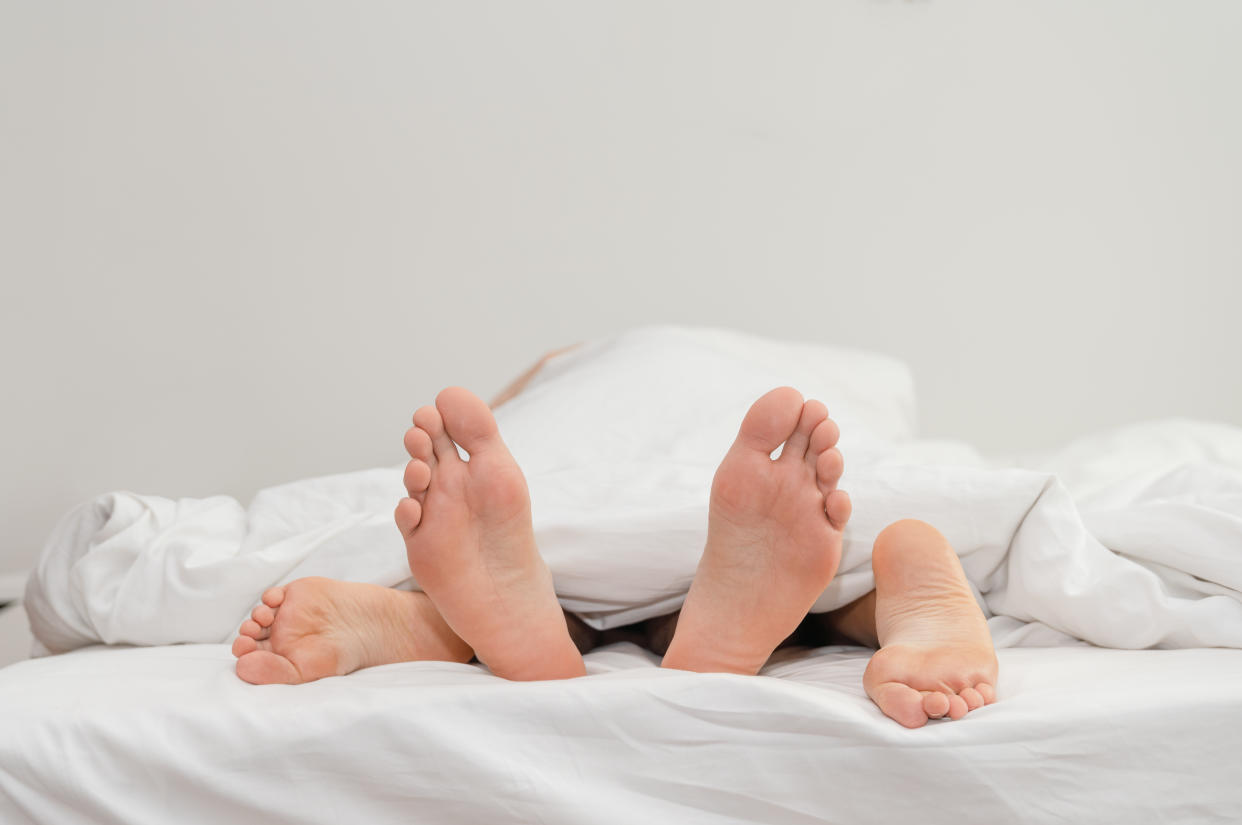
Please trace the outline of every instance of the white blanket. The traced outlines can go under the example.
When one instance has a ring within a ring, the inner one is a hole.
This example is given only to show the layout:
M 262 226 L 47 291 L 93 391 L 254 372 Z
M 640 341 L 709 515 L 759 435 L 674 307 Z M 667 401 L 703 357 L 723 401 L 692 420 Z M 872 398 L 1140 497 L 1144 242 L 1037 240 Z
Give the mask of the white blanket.
M 842 485 L 855 500 L 840 571 L 814 607 L 818 612 L 841 606 L 871 590 L 870 548 L 879 529 L 899 518 L 921 518 L 937 526 L 952 542 L 989 616 L 998 645 L 1043 645 L 1074 638 L 1113 648 L 1242 646 L 1242 429 L 1188 421 L 1154 422 L 1077 443 L 1024 469 L 993 469 L 968 446 L 915 439 L 912 381 L 904 365 L 882 356 L 809 345 L 787 344 L 721 331 L 653 327 L 589 345 L 553 360 L 523 393 L 496 413 L 503 435 L 525 470 L 532 496 L 537 536 L 563 605 L 599 628 L 614 626 L 674 610 L 685 595 L 703 545 L 710 479 L 750 402 L 767 390 L 786 383 L 826 402 L 842 427 L 847 469 Z M 26 604 L 36 637 L 52 653 L 99 642 L 145 645 L 227 641 L 266 586 L 310 575 L 413 587 L 391 513 L 402 492 L 400 467 L 298 482 L 262 491 L 247 508 L 228 497 L 175 500 L 121 492 L 101 496 L 70 513 L 56 529 L 28 586 Z

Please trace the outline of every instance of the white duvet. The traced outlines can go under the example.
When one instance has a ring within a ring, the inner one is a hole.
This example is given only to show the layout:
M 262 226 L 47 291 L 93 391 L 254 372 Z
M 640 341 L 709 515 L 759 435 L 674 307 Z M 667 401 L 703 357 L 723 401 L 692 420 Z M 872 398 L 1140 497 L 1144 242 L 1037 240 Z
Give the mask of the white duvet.
M 825 402 L 842 427 L 847 469 L 842 484 L 855 501 L 840 571 L 814 608 L 822 612 L 844 604 L 871 590 L 870 549 L 876 533 L 893 520 L 913 516 L 935 524 L 955 546 L 1001 646 L 1054 644 L 1071 637 L 1111 648 L 1242 646 L 1242 429 L 1185 420 L 1144 424 L 1076 443 L 1023 469 L 993 467 L 965 445 L 916 438 L 912 382 L 904 365 L 880 356 L 817 346 L 788 344 L 723 331 L 652 328 L 593 343 L 553 360 L 522 394 L 496 412 L 502 433 L 525 470 L 532 496 L 537 537 L 563 605 L 599 628 L 614 626 L 671 611 L 684 597 L 703 545 L 710 479 L 749 404 L 763 392 L 785 383 Z M 402 494 L 400 467 L 295 482 L 260 492 L 248 507 L 228 497 L 178 500 L 121 492 L 101 496 L 67 515 L 51 538 L 27 589 L 26 605 L 35 635 L 49 653 L 97 643 L 146 645 L 226 642 L 265 587 L 309 575 L 413 587 L 391 511 Z

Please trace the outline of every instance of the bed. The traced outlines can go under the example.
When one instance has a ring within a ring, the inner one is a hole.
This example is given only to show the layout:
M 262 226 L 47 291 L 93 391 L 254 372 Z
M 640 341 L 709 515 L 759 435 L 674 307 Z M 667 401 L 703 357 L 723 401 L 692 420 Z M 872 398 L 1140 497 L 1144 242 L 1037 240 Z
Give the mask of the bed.
M 902 365 L 868 354 L 768 341 L 720 331 L 661 328 L 635 331 L 555 358 L 496 416 L 530 483 L 538 538 L 563 605 L 600 630 L 668 612 L 683 598 L 702 544 L 706 485 L 746 405 L 758 392 L 785 382 L 827 401 L 842 426 L 848 488 L 856 501 L 839 572 L 814 609 L 833 610 L 870 590 L 870 543 L 885 523 L 909 515 L 936 523 L 957 550 L 989 623 L 1000 660 L 999 701 L 962 719 L 907 731 L 881 715 L 861 689 L 868 650 L 839 646 L 779 651 L 758 678 L 662 671 L 651 653 L 620 643 L 587 654 L 588 677 L 564 682 L 508 683 L 476 665 L 423 662 L 385 666 L 299 686 L 253 686 L 237 680 L 226 642 L 265 586 L 311 574 L 413 588 L 391 520 L 401 469 L 385 468 L 272 488 L 247 505 L 225 498 L 172 500 L 121 492 L 101 496 L 68 515 L 51 538 L 25 594 L 41 656 L 0 670 L 0 822 L 331 821 L 713 822 L 1242 821 L 1242 785 L 1236 757 L 1242 730 L 1242 430 L 1209 422 L 1155 421 L 1086 439 L 1044 456 L 994 463 L 962 445 L 920 440 L 914 430 L 912 381 Z
M 1228 822 L 1242 819 L 1237 753 L 1242 740 L 1242 651 L 1218 649 L 1123 651 L 1077 646 L 1001 650 L 1000 701 L 959 723 L 937 722 L 909 731 L 884 718 L 861 691 L 867 650 L 837 647 L 787 651 L 758 678 L 662 672 L 647 651 L 622 643 L 588 654 L 588 678 L 562 682 L 508 684 L 477 666 L 436 663 L 395 664 L 300 686 L 251 686 L 236 680 L 226 645 L 192 645 L 118 649 L 93 647 L 0 670 L 0 821 L 10 823 L 323 822 L 767 822 Z

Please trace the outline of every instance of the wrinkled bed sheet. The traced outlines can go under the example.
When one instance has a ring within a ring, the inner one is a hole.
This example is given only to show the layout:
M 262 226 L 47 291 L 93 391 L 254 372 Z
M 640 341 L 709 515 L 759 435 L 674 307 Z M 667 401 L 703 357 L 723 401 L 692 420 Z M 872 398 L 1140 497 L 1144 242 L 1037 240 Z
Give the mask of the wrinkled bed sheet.
M 998 703 L 972 712 L 967 719 L 907 730 L 884 718 L 862 693 L 861 676 L 868 652 L 854 647 L 782 652 L 760 677 L 690 674 L 659 669 L 650 653 L 622 644 L 588 654 L 588 677 L 560 682 L 507 683 L 478 666 L 424 662 L 379 667 L 299 686 L 251 686 L 235 678 L 227 646 L 198 645 L 123 649 L 91 648 L 0 669 L 0 821 L 7 823 L 265 823 L 416 822 L 654 823 L 969 822 L 1242 822 L 1236 750 L 1242 739 L 1242 650 L 1116 651 L 1083 646 L 1001 650 Z
M 842 483 L 855 501 L 839 574 L 815 605 L 817 612 L 841 606 L 871 590 L 870 551 L 875 536 L 886 524 L 906 516 L 930 521 L 950 538 L 988 616 L 1005 618 L 1000 645 L 1044 644 L 1070 637 L 1114 648 L 1242 646 L 1242 429 L 1192 420 L 1152 422 L 1088 438 L 1017 468 L 992 465 L 966 445 L 917 438 L 913 382 L 904 364 L 876 354 L 768 340 L 726 331 L 657 327 L 591 343 L 551 361 L 523 393 L 497 411 L 502 434 L 523 467 L 531 489 L 537 537 L 564 606 L 604 629 L 674 610 L 684 597 L 703 546 L 710 479 L 751 401 L 782 383 L 825 401 L 840 424 L 847 471 Z M 146 645 L 227 641 L 265 587 L 311 574 L 413 588 L 391 512 L 402 494 L 400 466 L 291 483 L 260 492 L 248 507 L 229 497 L 178 500 L 121 492 L 101 496 L 68 514 L 52 536 L 27 589 L 26 606 L 44 653 L 97 643 Z

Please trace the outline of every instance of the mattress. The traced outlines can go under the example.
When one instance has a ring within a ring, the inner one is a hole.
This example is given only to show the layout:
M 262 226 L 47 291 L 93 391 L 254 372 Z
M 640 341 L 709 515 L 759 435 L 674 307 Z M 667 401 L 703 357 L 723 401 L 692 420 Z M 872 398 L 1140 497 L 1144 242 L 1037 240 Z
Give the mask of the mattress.
M 1242 742 L 1242 651 L 1221 649 L 1123 651 L 1085 646 L 1000 649 L 999 701 L 958 722 L 938 722 L 910 731 L 883 717 L 862 692 L 861 675 L 870 651 L 849 646 L 781 651 L 759 677 L 662 671 L 651 654 L 628 643 L 601 648 L 587 655 L 588 677 L 560 682 L 509 683 L 474 665 L 426 662 L 389 665 L 299 686 L 253 686 L 237 680 L 227 646 L 202 644 L 136 648 L 91 647 L 0 669 L 0 822 L 11 823 L 323 822 L 782 823 L 895 821 L 940 822 L 1190 822 L 1242 820 L 1242 785 L 1237 753 Z

